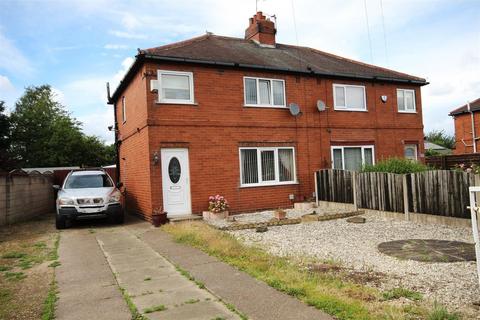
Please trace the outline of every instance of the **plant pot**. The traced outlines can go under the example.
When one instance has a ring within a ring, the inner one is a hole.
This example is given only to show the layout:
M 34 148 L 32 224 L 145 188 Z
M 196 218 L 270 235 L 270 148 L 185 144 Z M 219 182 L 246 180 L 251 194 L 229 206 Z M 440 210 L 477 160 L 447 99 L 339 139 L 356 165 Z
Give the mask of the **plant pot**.
M 161 213 L 157 213 L 152 215 L 152 223 L 155 227 L 159 227 L 159 226 L 167 223 L 168 222 L 167 213 L 165 212 Z
M 282 220 L 286 219 L 286 212 L 283 210 L 276 210 L 274 213 L 275 218 L 278 220 Z
M 217 213 L 209 211 L 203 211 L 203 215 L 202 213 L 203 219 L 210 220 L 218 220 L 225 219 L 228 217 L 229 213 L 228 211 L 219 212 Z

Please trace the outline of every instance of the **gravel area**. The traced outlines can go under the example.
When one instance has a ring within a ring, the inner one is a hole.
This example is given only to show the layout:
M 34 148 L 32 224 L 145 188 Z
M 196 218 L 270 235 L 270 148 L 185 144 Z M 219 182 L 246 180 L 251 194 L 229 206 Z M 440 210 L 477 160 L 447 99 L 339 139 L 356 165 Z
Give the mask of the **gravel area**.
M 276 227 L 270 227 L 266 233 L 256 233 L 254 229 L 234 231 L 230 233 L 251 245 L 260 245 L 273 254 L 283 256 L 309 256 L 322 260 L 333 259 L 348 268 L 352 268 L 357 271 L 373 271 L 384 273 L 385 277 L 375 285 L 381 289 L 388 289 L 401 286 L 423 293 L 427 299 L 436 300 L 446 305 L 451 309 L 460 310 L 470 315 L 476 315 L 472 319 L 480 319 L 480 311 L 472 303 L 480 300 L 480 294 L 475 262 L 435 263 L 428 263 L 409 260 L 401 260 L 380 253 L 377 248 L 378 244 L 386 241 L 406 239 L 427 239 L 454 240 L 473 243 L 473 237 L 471 229 L 467 228 L 420 224 L 379 217 L 373 214 L 365 214 L 366 224 L 359 224 L 347 223 L 345 219 L 341 219 Z M 290 210 L 288 215 L 305 214 L 305 212 Z M 267 216 L 267 212 L 255 214 L 255 219 Z

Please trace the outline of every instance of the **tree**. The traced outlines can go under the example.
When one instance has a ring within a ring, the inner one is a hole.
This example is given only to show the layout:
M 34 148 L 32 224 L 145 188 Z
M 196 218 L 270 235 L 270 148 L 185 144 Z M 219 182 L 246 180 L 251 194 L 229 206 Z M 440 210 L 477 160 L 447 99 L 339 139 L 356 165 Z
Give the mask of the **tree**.
M 54 100 L 54 95 L 50 85 L 44 85 L 37 87 L 27 87 L 23 96 L 15 103 L 15 109 L 11 115 L 11 151 L 20 166 L 25 167 L 85 166 L 98 166 L 114 163 L 107 155 L 109 151 L 107 146 L 95 136 L 86 136 L 81 130 L 81 123 L 71 116 L 62 104 Z
M 453 149 L 455 146 L 455 137 L 452 135 L 447 134 L 444 130 L 434 130 L 430 132 L 425 136 L 425 140 L 431 142 L 449 149 Z
M 6 107 L 4 101 L 0 101 L 0 169 L 7 171 L 14 167 L 14 163 L 10 156 L 9 148 L 10 146 L 10 138 L 11 132 L 10 117 L 5 113 Z

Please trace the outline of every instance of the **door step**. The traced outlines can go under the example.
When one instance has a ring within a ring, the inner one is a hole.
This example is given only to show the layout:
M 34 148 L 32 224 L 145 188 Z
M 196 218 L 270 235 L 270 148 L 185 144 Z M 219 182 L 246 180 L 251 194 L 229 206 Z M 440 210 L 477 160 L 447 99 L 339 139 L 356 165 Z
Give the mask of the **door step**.
M 200 215 L 195 215 L 191 214 L 193 215 L 188 215 L 176 216 L 168 219 L 172 223 L 174 223 L 186 221 L 201 220 L 204 218 Z

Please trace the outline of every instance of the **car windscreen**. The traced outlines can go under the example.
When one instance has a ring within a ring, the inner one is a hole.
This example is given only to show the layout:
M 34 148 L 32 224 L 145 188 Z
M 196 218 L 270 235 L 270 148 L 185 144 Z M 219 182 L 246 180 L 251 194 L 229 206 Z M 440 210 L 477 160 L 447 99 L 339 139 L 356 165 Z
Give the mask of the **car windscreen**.
M 65 184 L 65 189 L 93 188 L 112 187 L 112 183 L 108 176 L 104 174 L 94 174 L 90 175 L 74 175 L 69 177 Z

